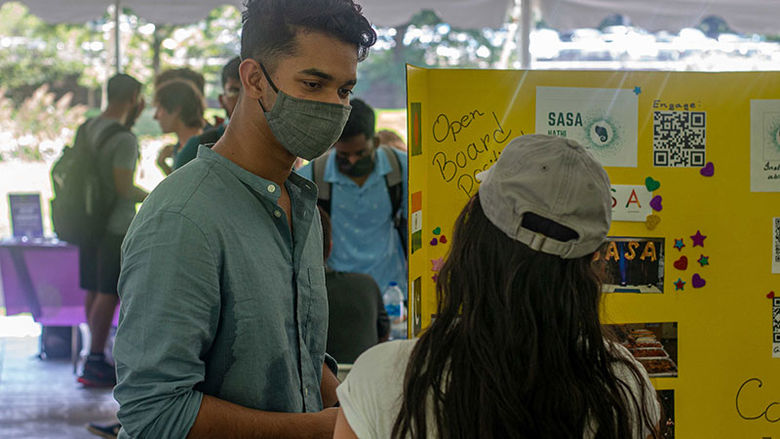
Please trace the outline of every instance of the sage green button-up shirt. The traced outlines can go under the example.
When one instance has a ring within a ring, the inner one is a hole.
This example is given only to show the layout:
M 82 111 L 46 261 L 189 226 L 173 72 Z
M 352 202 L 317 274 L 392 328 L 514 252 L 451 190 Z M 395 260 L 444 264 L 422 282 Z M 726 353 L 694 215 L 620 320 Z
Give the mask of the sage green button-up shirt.
M 292 200 L 292 235 L 284 211 L 276 204 L 281 192 L 280 187 L 247 171 L 209 149 L 201 146 L 196 160 L 167 177 L 146 200 L 129 229 L 122 248 L 122 270 L 119 282 L 121 312 L 114 350 L 118 379 L 114 394 L 120 405 L 118 416 L 123 428 L 121 438 L 184 438 L 197 416 L 203 393 L 250 408 L 282 412 L 311 412 L 321 410 L 320 383 L 327 335 L 328 305 L 325 284 L 320 218 L 316 208 L 316 185 L 293 173 L 285 184 Z

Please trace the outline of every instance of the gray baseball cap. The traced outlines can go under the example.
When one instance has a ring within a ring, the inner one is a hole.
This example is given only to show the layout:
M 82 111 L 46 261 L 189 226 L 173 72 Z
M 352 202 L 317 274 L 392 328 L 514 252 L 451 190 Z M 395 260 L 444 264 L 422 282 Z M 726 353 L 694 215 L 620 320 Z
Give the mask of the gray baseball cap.
M 577 258 L 593 253 L 604 243 L 611 224 L 611 187 L 607 173 L 591 154 L 573 140 L 560 137 L 534 134 L 515 138 L 505 147 L 498 160 L 490 169 L 476 176 L 482 182 L 479 191 L 481 205 L 488 219 L 498 228 L 511 238 L 525 244 L 534 250 L 570 259 Z M 523 219 L 528 212 L 571 229 L 579 236 L 575 239 L 562 242 L 524 227 Z

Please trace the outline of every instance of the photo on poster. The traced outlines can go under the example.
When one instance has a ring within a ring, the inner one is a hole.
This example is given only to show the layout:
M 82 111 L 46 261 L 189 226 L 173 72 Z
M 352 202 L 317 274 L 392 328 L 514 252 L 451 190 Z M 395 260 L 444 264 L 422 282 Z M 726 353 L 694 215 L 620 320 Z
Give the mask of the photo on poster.
M 559 87 L 536 87 L 536 114 L 535 133 L 546 134 L 569 138 L 575 140 L 591 152 L 604 166 L 621 167 L 637 167 L 638 97 L 632 89 L 614 89 Z
M 611 185 L 612 209 L 612 221 L 645 222 L 648 216 L 652 214 L 651 201 L 653 193 L 649 191 L 645 185 Z
M 674 390 L 660 390 L 656 393 L 661 406 L 661 418 L 659 423 L 660 431 L 659 431 L 661 439 L 673 439 L 675 436 L 675 411 Z
M 602 292 L 609 293 L 662 294 L 664 290 L 664 268 L 665 238 L 627 237 L 608 237 L 608 242 L 596 255 L 595 261 L 602 276 Z
M 657 167 L 704 167 L 706 163 L 706 112 L 702 111 L 653 111 L 653 165 Z
M 678 353 L 677 346 L 677 322 L 663 322 L 661 323 L 640 323 L 605 325 L 616 341 L 627 349 L 645 368 L 650 377 L 678 377 L 677 358 Z
M 751 150 L 751 192 L 780 192 L 780 100 L 751 100 L 751 130 L 750 134 Z

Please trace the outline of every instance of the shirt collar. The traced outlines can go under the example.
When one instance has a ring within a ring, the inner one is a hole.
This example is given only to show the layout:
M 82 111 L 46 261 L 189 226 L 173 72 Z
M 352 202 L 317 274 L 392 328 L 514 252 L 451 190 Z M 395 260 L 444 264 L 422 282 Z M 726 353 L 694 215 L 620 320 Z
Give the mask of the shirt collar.
M 240 181 L 261 197 L 270 201 L 276 204 L 281 195 L 281 191 L 279 186 L 275 183 L 251 173 L 225 157 L 215 152 L 210 148 L 200 145 L 198 149 L 198 157 L 205 160 L 212 161 L 226 168 Z M 317 193 L 313 183 L 291 171 L 291 173 L 286 182 L 293 185 L 299 189 L 304 198 L 313 200 L 316 199 Z
M 324 176 L 324 181 L 331 183 L 344 183 L 350 181 L 349 177 L 338 171 L 336 160 L 336 153 L 334 148 L 328 155 Z M 385 154 L 383 149 L 377 147 L 376 154 L 376 161 L 374 169 L 370 175 L 369 180 L 371 180 L 375 175 L 383 177 L 391 172 L 392 168 L 386 155 Z

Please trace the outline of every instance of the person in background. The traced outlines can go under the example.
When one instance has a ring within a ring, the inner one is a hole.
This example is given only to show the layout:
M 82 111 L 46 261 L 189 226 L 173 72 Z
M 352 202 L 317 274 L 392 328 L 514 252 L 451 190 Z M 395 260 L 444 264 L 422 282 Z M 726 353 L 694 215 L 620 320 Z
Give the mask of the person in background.
M 201 74 L 187 67 L 182 68 L 168 69 L 156 76 L 154 85 L 155 91 L 160 84 L 173 80 L 184 80 L 192 82 L 196 87 L 202 96 L 206 97 L 205 88 L 205 77 Z M 222 120 L 217 117 L 214 124 L 211 123 L 204 118 L 204 123 L 203 130 L 206 131 L 211 129 L 221 124 Z
M 158 122 L 163 133 L 175 133 L 178 141 L 174 144 L 168 145 L 161 149 L 157 159 L 157 165 L 167 176 L 174 170 L 167 162 L 168 158 L 174 157 L 188 139 L 201 133 L 204 125 L 203 115 L 205 110 L 205 102 L 203 97 L 191 81 L 177 79 L 166 82 L 161 82 L 155 92 L 154 104 L 156 108 L 154 117 Z
M 333 250 L 328 264 L 335 271 L 370 274 L 383 290 L 395 281 L 406 293 L 407 277 L 406 270 L 407 154 L 380 144 L 375 136 L 375 111 L 361 99 L 351 99 L 352 111 L 343 132 L 331 151 L 297 171 L 303 176 L 315 182 L 319 189 L 319 203 L 331 217 L 333 226 Z
M 77 380 L 86 387 L 113 387 L 116 382 L 115 367 L 106 360 L 104 352 L 118 302 L 117 283 L 120 272 L 120 247 L 126 232 L 135 214 L 135 204 L 144 200 L 148 193 L 134 184 L 135 169 L 139 154 L 137 138 L 129 129 L 124 129 L 104 140 L 102 134 L 116 124 L 121 124 L 128 128 L 132 127 L 138 115 L 143 111 L 142 84 L 134 78 L 125 74 L 117 74 L 108 81 L 108 106 L 101 115 L 86 122 L 85 129 L 91 145 L 99 149 L 98 160 L 101 181 L 107 190 L 116 193 L 116 199 L 104 232 L 94 231 L 103 235 L 96 246 L 79 246 L 80 287 L 87 292 L 85 308 L 90 334 L 90 352 L 84 364 L 83 371 Z
M 341 407 L 334 438 L 356 438 L 587 438 L 620 439 L 657 437 L 660 408 L 648 376 L 642 365 L 621 345 L 610 340 L 599 318 L 601 286 L 593 255 L 604 245 L 611 221 L 611 195 L 609 179 L 603 168 L 583 147 L 571 140 L 545 135 L 526 135 L 509 142 L 494 167 L 478 177 L 482 182 L 477 194 L 469 201 L 456 221 L 452 247 L 437 279 L 438 315 L 418 340 L 383 343 L 362 354 L 338 390 Z
M 210 130 L 204 131 L 201 135 L 190 138 L 181 150 L 176 154 L 173 169 L 175 170 L 183 166 L 196 157 L 199 145 L 211 146 L 219 140 L 224 133 L 230 118 L 236 105 L 241 88 L 241 83 L 239 73 L 240 57 L 233 57 L 222 69 L 221 79 L 223 91 L 218 97 L 221 107 L 226 111 L 226 119 L 216 127 Z
M 407 152 L 407 146 L 401 137 L 395 132 L 387 129 L 384 129 L 377 132 L 377 136 L 379 140 L 380 144 L 388 145 L 396 149 L 405 153 Z
M 326 263 L 326 279 L 329 315 L 327 346 L 326 351 L 340 363 L 352 364 L 361 353 L 380 342 L 388 341 L 390 332 L 390 323 L 379 288 L 371 276 L 358 273 L 348 273 L 333 271 L 327 267 L 327 262 L 332 248 L 331 233 L 331 223 L 328 215 L 320 206 L 323 242 L 323 255 Z
M 243 15 L 240 74 L 241 92 L 226 132 L 212 149 L 199 147 L 198 158 L 163 180 L 144 203 L 129 230 L 122 249 L 122 271 L 119 282 L 122 309 L 114 350 L 119 380 L 113 394 L 119 403 L 120 438 L 331 438 L 335 421 L 335 363 L 325 353 L 328 317 L 322 237 L 314 184 L 290 171 L 297 157 L 311 160 L 322 154 L 337 140 L 350 113 L 349 96 L 357 81 L 357 65 L 376 41 L 376 33 L 353 0 L 248 0 Z
M 184 80 L 189 81 L 194 84 L 201 95 L 205 96 L 205 79 L 203 75 L 187 67 L 182 68 L 168 69 L 162 72 L 155 78 L 154 86 L 156 90 L 163 83 L 175 80 Z

